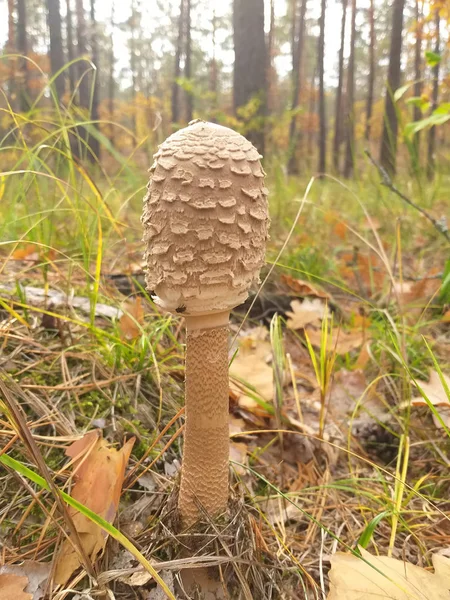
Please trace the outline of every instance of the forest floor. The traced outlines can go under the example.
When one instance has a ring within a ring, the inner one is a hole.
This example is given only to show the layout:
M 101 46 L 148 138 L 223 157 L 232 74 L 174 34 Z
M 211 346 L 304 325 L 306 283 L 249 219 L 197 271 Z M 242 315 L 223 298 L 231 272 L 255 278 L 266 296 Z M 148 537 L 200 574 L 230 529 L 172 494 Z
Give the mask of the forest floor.
M 430 570 L 433 554 L 450 553 L 450 393 L 450 284 L 443 285 L 449 244 L 425 217 L 380 184 L 376 170 L 366 164 L 367 175 L 362 182 L 290 178 L 275 164 L 268 167 L 272 225 L 262 289 L 253 291 L 249 302 L 234 313 L 230 386 L 230 425 L 233 501 L 244 522 L 245 540 L 238 531 L 209 532 L 203 554 L 213 555 L 220 544 L 223 570 L 228 560 L 236 576 L 247 581 L 237 598 L 322 598 L 328 593 L 330 564 L 337 551 L 390 556 Z M 15 600 L 50 598 L 165 598 L 164 585 L 173 592 L 183 553 L 173 551 L 173 534 L 163 518 L 179 473 L 183 422 L 184 334 L 182 320 L 160 312 L 144 290 L 140 216 L 147 175 L 124 166 L 114 178 L 96 169 L 92 176 L 75 162 L 46 169 L 37 153 L 0 179 L 0 514 L 1 563 L 17 567 L 1 567 L 0 576 L 14 591 Z M 437 219 L 448 214 L 449 177 L 421 184 L 399 176 L 397 187 Z M 108 542 L 91 518 L 71 512 L 78 535 L 66 536 L 67 517 L 53 485 L 70 494 L 106 520 L 118 510 Z M 80 570 L 73 544 L 85 550 L 85 568 Z M 157 570 L 164 586 L 144 568 L 145 559 Z M 334 598 L 354 598 L 342 592 Z

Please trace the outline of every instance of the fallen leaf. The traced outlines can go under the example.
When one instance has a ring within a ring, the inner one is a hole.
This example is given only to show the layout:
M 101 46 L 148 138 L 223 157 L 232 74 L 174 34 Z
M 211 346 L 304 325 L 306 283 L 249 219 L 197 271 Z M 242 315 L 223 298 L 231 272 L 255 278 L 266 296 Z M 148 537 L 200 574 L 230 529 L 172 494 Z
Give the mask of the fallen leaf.
M 437 372 L 433 370 L 431 372 L 429 382 L 418 382 L 418 384 L 430 402 L 436 409 L 447 427 L 450 427 L 450 399 L 446 392 L 446 391 Z M 412 406 L 429 406 L 422 395 L 416 395 L 411 401 Z M 436 415 L 434 413 L 432 417 L 436 427 L 438 428 L 442 428 L 442 424 Z M 444 381 L 446 382 L 448 389 L 450 389 L 450 377 L 443 374 Z
M 40 248 L 34 244 L 28 244 L 22 248 L 17 248 L 12 254 L 12 259 L 17 260 L 37 261 L 39 258 L 39 252 Z
M 347 332 L 339 328 L 333 328 L 328 338 L 328 349 L 340 355 L 346 354 L 360 347 L 365 342 L 365 336 L 363 330 L 357 329 Z M 322 343 L 322 338 L 321 331 L 317 329 L 313 329 L 307 328 L 307 335 L 312 345 L 317 348 L 320 348 Z
M 73 443 L 66 451 L 66 455 L 73 459 L 75 470 L 75 483 L 71 496 L 109 522 L 113 522 L 117 511 L 125 470 L 135 439 L 128 440 L 120 450 L 110 448 L 106 441 L 102 439 L 100 431 L 96 430 L 88 433 L 81 439 Z M 68 509 L 86 554 L 94 561 L 106 543 L 107 535 L 101 528 L 75 509 Z M 68 581 L 74 571 L 81 566 L 78 554 L 74 548 L 72 541 L 66 539 L 63 543 L 57 559 L 55 575 L 55 583 L 63 585 Z
M 247 444 L 240 442 L 233 442 L 233 440 L 230 444 L 230 460 L 234 461 L 242 464 L 233 464 L 234 468 L 238 474 L 242 475 L 246 474 L 247 470 L 244 465 L 248 465 L 248 455 L 247 457 L 248 448 Z
M 402 600 L 448 600 L 448 591 L 450 587 L 450 559 L 435 553 L 432 557 L 432 562 L 435 570 L 434 574 L 422 568 L 407 562 L 383 556 L 374 556 L 360 547 L 363 560 L 351 554 L 337 553 L 331 557 L 331 569 L 329 573 L 330 589 L 327 600 Z
M 301 302 L 295 299 L 291 303 L 292 312 L 288 311 L 285 313 L 288 317 L 287 324 L 288 328 L 295 330 L 304 328 L 307 324 L 318 324 L 324 316 L 325 306 L 319 298 L 315 298 L 311 300 L 306 298 Z
M 20 576 L 13 574 L 0 574 L 0 600 L 32 600 L 33 597 L 31 593 L 27 593 L 24 591 L 28 583 L 28 578 L 24 576 Z
M 144 309 L 142 305 L 142 300 L 140 296 L 137 296 L 134 301 L 126 302 L 126 309 L 119 321 L 119 327 L 122 339 L 129 341 L 140 337 L 142 331 L 140 326 L 142 326 L 144 322 Z
M 340 255 L 341 264 L 339 269 L 342 276 L 349 284 L 352 289 L 359 289 L 360 293 L 372 294 L 378 292 L 382 287 L 386 277 L 386 270 L 380 258 L 374 254 L 367 255 L 356 251 L 354 252 L 346 252 Z
M 312 285 L 310 282 L 298 279 L 296 279 L 291 276 L 286 274 L 282 274 L 280 279 L 294 292 L 300 296 L 314 296 L 325 299 L 330 299 L 331 296 L 326 292 L 317 287 Z
M 450 323 L 450 310 L 448 310 L 443 316 L 441 320 L 445 323 Z
M 245 391 L 245 384 L 248 384 L 254 388 L 257 395 L 266 401 L 271 402 L 273 398 L 274 387 L 273 382 L 273 373 L 272 368 L 269 363 L 272 357 L 272 351 L 270 342 L 248 335 L 240 341 L 239 350 L 230 367 L 230 386 L 233 392 L 239 394 L 238 405 L 254 412 L 266 415 L 266 411 Z
M 385 409 L 376 391 L 376 384 L 369 387 L 364 372 L 360 369 L 350 371 L 346 369 L 340 369 L 334 376 L 329 395 L 328 407 L 330 412 L 334 417 L 341 418 L 353 413 L 357 403 L 360 409 L 364 409 L 369 413 L 377 416 L 385 413 Z
M 19 565 L 4 565 L 0 567 L 0 600 L 4 600 L 9 598 L 8 594 L 3 595 L 6 588 L 3 587 L 4 583 L 3 577 L 12 577 L 26 580 L 26 585 L 22 587 L 22 595 L 17 594 L 11 595 L 11 600 L 23 600 L 30 597 L 33 600 L 41 600 L 44 596 L 46 589 L 52 566 L 50 562 L 42 563 L 35 561 L 25 561 Z
M 406 307 L 412 305 L 419 308 L 426 306 L 432 297 L 439 291 L 441 284 L 441 280 L 433 275 L 435 275 L 434 270 L 430 270 L 427 274 L 427 276 L 417 281 L 394 281 L 394 288 L 399 302 L 402 307 Z

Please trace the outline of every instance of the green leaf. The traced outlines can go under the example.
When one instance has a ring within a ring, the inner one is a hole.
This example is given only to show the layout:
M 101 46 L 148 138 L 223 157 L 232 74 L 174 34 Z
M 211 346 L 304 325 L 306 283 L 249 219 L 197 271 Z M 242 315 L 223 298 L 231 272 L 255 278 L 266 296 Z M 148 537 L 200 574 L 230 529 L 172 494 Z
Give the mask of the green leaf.
M 433 114 L 449 114 L 450 112 L 450 102 L 445 102 L 447 103 L 443 103 L 433 111 Z
M 356 546 L 361 546 L 366 549 L 370 541 L 377 526 L 383 518 L 389 516 L 390 512 L 386 510 L 379 514 L 371 520 L 360 536 Z
M 445 264 L 442 282 L 440 293 L 440 300 L 444 303 L 450 303 L 450 259 L 448 259 Z
M 126 548 L 152 576 L 155 581 L 161 586 L 167 597 L 171 600 L 176 600 L 164 581 L 160 577 L 155 569 L 131 542 L 120 532 L 112 525 L 101 517 L 66 493 L 60 490 L 59 493 L 65 502 L 77 510 L 104 530 Z M 50 491 L 49 486 L 46 480 L 20 462 L 5 454 L 0 455 L 0 462 L 12 469 L 21 475 L 29 479 L 42 488 Z
M 425 57 L 427 64 L 433 67 L 440 63 L 441 59 L 441 55 L 432 51 L 426 51 L 425 53 Z
M 414 86 L 414 82 L 408 82 L 408 83 L 402 86 L 396 90 L 393 96 L 395 102 L 402 98 L 402 97 L 413 84 Z
M 406 100 L 405 102 L 408 106 L 409 105 L 417 106 L 422 112 L 426 112 L 430 107 L 430 102 L 422 97 L 423 96 L 414 96 L 416 97 L 411 97 Z

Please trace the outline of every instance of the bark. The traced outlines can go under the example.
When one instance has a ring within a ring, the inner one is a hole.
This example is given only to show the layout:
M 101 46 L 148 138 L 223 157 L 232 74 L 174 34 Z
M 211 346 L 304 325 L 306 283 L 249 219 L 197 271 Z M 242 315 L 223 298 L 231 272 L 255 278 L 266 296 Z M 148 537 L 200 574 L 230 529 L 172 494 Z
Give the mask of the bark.
M 344 53 L 345 39 L 346 17 L 348 0 L 342 0 L 342 9 L 343 11 L 341 23 L 340 46 L 339 54 L 338 79 L 338 85 L 336 93 L 335 118 L 335 123 L 333 145 L 333 165 L 336 172 L 339 173 L 340 169 L 340 149 L 342 142 L 342 123 L 343 101 L 344 71 Z
M 77 62 L 78 78 L 78 103 L 80 107 L 84 111 L 86 120 L 88 118 L 89 104 L 90 100 L 89 95 L 89 89 L 88 74 L 89 66 L 85 60 L 80 60 Z M 87 51 L 86 26 L 84 11 L 83 0 L 76 0 L 77 36 L 77 57 L 87 56 Z M 85 156 L 88 151 L 88 135 L 87 130 L 83 127 L 78 127 L 77 132 L 80 142 L 81 156 Z
M 274 100 L 275 86 L 274 75 L 275 75 L 273 66 L 274 52 L 275 26 L 275 0 L 270 0 L 270 25 L 267 44 L 267 56 L 266 75 L 268 92 L 267 93 L 267 110 L 270 115 L 274 109 Z
M 314 139 L 313 126 L 313 122 L 316 109 L 316 85 L 317 73 L 318 65 L 316 64 L 311 74 L 310 89 L 310 96 L 308 106 L 308 117 L 309 115 L 308 131 L 306 147 L 306 156 L 308 160 L 308 167 L 311 168 L 312 164 L 312 158 L 314 150 L 313 143 Z
M 256 98 L 258 103 L 257 109 L 251 119 L 246 121 L 246 134 L 249 139 L 258 149 L 262 154 L 264 150 L 264 118 L 266 111 L 266 51 L 264 27 L 264 0 L 234 0 L 233 9 L 233 33 L 235 56 L 233 85 L 234 99 L 234 109 L 237 114 L 240 107 L 247 105 L 249 101 Z
M 369 17 L 370 34 L 369 51 L 369 68 L 368 87 L 366 111 L 365 139 L 369 141 L 371 132 L 371 121 L 373 109 L 375 75 L 375 42 L 376 44 L 375 35 L 375 19 L 374 0 L 370 0 Z
M 350 39 L 350 53 L 348 65 L 347 94 L 347 124 L 346 147 L 344 170 L 344 177 L 348 178 L 352 175 L 354 167 L 355 137 L 354 95 L 354 90 L 355 84 L 354 80 L 355 70 L 355 47 L 356 25 L 356 0 L 352 0 L 351 38 Z
M 8 0 L 8 31 L 7 52 L 12 54 L 16 51 L 15 46 L 15 33 L 14 10 L 14 0 Z M 9 100 L 10 104 L 14 110 L 15 103 L 13 97 L 15 94 L 15 65 L 14 60 L 10 59 L 9 62 L 8 90 L 9 90 Z
M 188 527 L 198 521 L 205 512 L 212 517 L 227 511 L 229 476 L 229 427 L 228 422 L 229 404 L 228 347 L 229 329 L 228 325 L 207 329 L 190 330 L 187 318 L 185 411 L 186 419 L 182 471 L 178 505 L 183 525 Z
M 434 126 L 430 128 L 428 135 L 428 146 L 427 169 L 427 175 L 430 180 L 434 177 L 435 169 L 435 157 L 436 135 L 436 127 Z M 433 82 L 432 99 L 431 112 L 433 112 L 438 106 L 439 79 L 440 67 L 440 61 L 433 68 Z M 435 43 L 434 52 L 439 55 L 440 52 L 440 16 L 438 8 L 435 13 Z
M 180 118 L 179 93 L 180 89 L 177 81 L 180 77 L 181 71 L 181 66 L 180 66 L 183 47 L 184 16 L 185 8 L 185 0 L 180 0 L 180 10 L 178 26 L 178 35 L 175 58 L 174 73 L 174 78 L 172 86 L 172 96 L 171 100 L 172 118 L 172 123 L 178 123 Z
M 414 77 L 415 81 L 414 88 L 414 96 L 420 97 L 422 93 L 422 87 L 421 76 L 422 66 L 421 62 L 423 25 L 421 21 L 420 0 L 416 0 L 415 10 L 416 30 L 416 34 L 414 60 Z M 414 136 L 413 145 L 413 169 L 418 172 L 420 165 L 420 131 Z M 420 120 L 422 116 L 420 108 L 418 106 L 414 106 L 413 111 L 413 120 L 416 121 Z
M 300 9 L 298 12 L 298 0 L 293 0 L 292 36 L 292 91 L 291 110 L 294 111 L 298 108 L 300 101 L 300 88 L 303 77 L 303 53 L 305 34 L 305 20 L 307 4 L 307 0 L 300 0 Z M 297 115 L 292 115 L 290 123 L 289 138 L 289 149 L 288 172 L 291 174 L 299 174 L 299 163 L 296 153 L 300 140 L 300 132 L 297 131 Z
M 320 30 L 318 44 L 318 63 L 319 85 L 319 152 L 318 169 L 319 173 L 324 173 L 326 169 L 326 116 L 325 101 L 324 78 L 324 60 L 325 38 L 325 24 L 326 0 L 321 0 L 321 12 L 319 22 L 319 26 Z
M 401 57 L 403 26 L 403 16 L 405 0 L 394 0 L 393 5 L 392 26 L 390 52 L 385 102 L 383 130 L 380 151 L 380 163 L 391 176 L 395 175 L 396 169 L 396 159 L 397 143 L 398 123 L 395 103 L 393 98 L 395 91 L 399 88 L 401 81 Z
M 108 108 L 110 121 L 113 121 L 114 113 L 115 87 L 114 66 L 115 68 L 114 43 L 113 33 L 114 27 L 114 22 L 115 2 L 112 0 L 110 21 L 111 29 L 109 53 L 109 68 L 108 91 Z M 114 126 L 110 125 L 109 131 L 110 133 L 109 137 L 111 144 L 114 144 Z
M 97 69 L 93 73 L 93 81 L 91 116 L 92 120 L 95 121 L 93 125 L 98 131 L 98 123 L 95 122 L 99 120 L 99 98 L 100 76 L 99 63 L 98 38 L 96 30 L 97 28 L 95 14 L 95 0 L 90 0 L 90 7 L 91 33 L 91 45 L 92 61 Z M 95 162 L 95 158 L 100 159 L 100 145 L 99 141 L 96 137 L 92 136 L 90 138 L 90 147 L 92 152 L 88 156 Z
M 60 10 L 60 0 L 47 0 L 47 14 L 50 37 L 50 61 L 51 71 L 53 76 L 63 68 L 65 62 L 62 38 L 62 24 Z M 65 70 L 54 80 L 54 85 L 59 103 L 62 99 L 65 92 Z
M 66 0 L 66 19 L 67 41 L 67 54 L 69 63 L 71 63 L 75 58 L 73 35 L 72 10 L 71 4 L 71 0 Z M 76 66 L 72 64 L 68 69 L 69 71 L 69 81 L 71 95 L 75 92 L 76 86 Z
M 191 0 L 186 0 L 186 12 L 185 35 L 186 39 L 185 56 L 185 62 L 184 75 L 185 79 L 190 80 L 192 76 L 191 69 L 191 4 Z M 186 121 L 189 123 L 193 118 L 193 105 L 194 97 L 192 93 L 188 91 L 186 94 Z
M 27 16 L 25 0 L 17 0 L 17 49 L 22 58 L 20 58 L 18 62 L 20 78 L 19 106 L 21 111 L 25 112 L 29 110 L 31 96 L 29 86 L 29 80 L 28 63 L 25 57 L 27 56 L 28 52 L 27 25 Z

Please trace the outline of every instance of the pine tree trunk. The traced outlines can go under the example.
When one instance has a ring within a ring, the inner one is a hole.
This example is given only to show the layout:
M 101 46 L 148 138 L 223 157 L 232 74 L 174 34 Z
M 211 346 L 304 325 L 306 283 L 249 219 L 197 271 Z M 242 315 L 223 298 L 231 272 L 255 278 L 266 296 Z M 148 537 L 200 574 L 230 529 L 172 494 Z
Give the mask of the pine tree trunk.
M 87 62 L 83 60 L 77 61 L 78 71 L 78 85 L 79 107 L 83 110 L 85 118 L 89 119 L 89 105 L 90 101 L 89 92 L 89 66 Z M 78 57 L 87 56 L 86 25 L 84 11 L 83 0 L 76 0 L 77 34 L 77 53 Z M 89 139 L 87 131 L 84 127 L 78 127 L 77 132 L 80 140 L 81 156 L 85 156 L 90 154 L 88 145 Z
M 414 77 L 415 81 L 414 88 L 414 96 L 420 97 L 422 93 L 422 84 L 421 80 L 422 62 L 422 32 L 423 25 L 421 21 L 420 7 L 419 4 L 420 0 L 416 0 L 415 8 L 416 34 L 414 60 Z M 414 137 L 413 142 L 413 168 L 416 173 L 418 173 L 420 169 L 420 132 L 417 132 Z M 416 121 L 420 120 L 422 115 L 419 106 L 414 105 L 413 112 L 413 120 Z
M 130 67 L 132 78 L 132 92 L 133 114 L 132 123 L 133 121 L 133 132 L 137 134 L 137 61 L 136 46 L 137 14 L 136 5 L 135 0 L 132 0 L 131 7 L 131 16 L 130 47 Z
M 307 0 L 300 0 L 300 9 L 298 12 L 298 0 L 293 0 L 293 7 L 292 40 L 292 93 L 291 110 L 294 111 L 298 108 L 300 100 L 300 87 L 303 77 L 303 53 L 305 33 L 305 20 L 307 4 Z M 297 115 L 292 115 L 290 123 L 289 136 L 289 147 L 288 174 L 299 174 L 299 163 L 297 154 L 297 150 L 300 140 L 300 132 L 297 131 Z
M 109 67 L 108 90 L 108 109 L 110 122 L 113 122 L 114 118 L 115 81 L 114 72 L 115 63 L 113 29 L 114 31 L 114 22 L 115 2 L 113 0 L 111 6 L 111 12 L 110 21 L 111 29 L 109 53 Z M 109 139 L 112 145 L 114 145 L 114 126 L 110 124 L 109 131 Z
M 28 53 L 27 24 L 27 16 L 25 0 L 17 0 L 17 50 L 22 57 L 26 57 Z M 20 58 L 19 61 L 20 84 L 19 103 L 20 110 L 24 112 L 28 111 L 30 107 L 30 102 L 31 98 L 29 86 L 29 80 L 28 63 L 26 58 Z
M 191 69 L 191 6 L 191 0 L 186 0 L 186 12 L 185 35 L 186 39 L 185 56 L 185 62 L 184 77 L 188 80 L 190 80 L 192 76 Z M 194 98 L 192 92 L 186 92 L 186 120 L 188 124 L 193 118 L 193 102 Z
M 47 0 L 47 14 L 50 37 L 50 59 L 51 71 L 53 76 L 63 68 L 65 62 L 63 49 L 62 36 L 62 27 L 60 9 L 60 4 L 59 0 Z M 54 80 L 54 84 L 58 101 L 61 101 L 65 92 L 65 71 Z
M 369 51 L 369 69 L 368 86 L 366 112 L 365 139 L 369 141 L 371 132 L 371 121 L 373 109 L 375 74 L 375 42 L 376 44 L 375 35 L 375 19 L 374 0 L 370 0 L 369 17 L 370 34 Z
M 319 82 L 319 152 L 318 169 L 319 173 L 324 173 L 326 170 L 326 116 L 325 101 L 324 78 L 324 60 L 325 38 L 325 24 L 326 0 L 321 0 L 321 13 L 319 21 L 319 27 L 320 29 L 318 45 L 318 60 Z
M 428 136 L 427 178 L 431 179 L 434 177 L 435 169 L 435 157 L 436 135 L 436 127 L 434 126 L 429 129 Z M 438 104 L 439 82 L 440 62 L 438 62 L 433 68 L 433 86 L 431 112 L 432 112 L 437 108 Z M 440 16 L 439 9 L 436 9 L 435 16 L 435 43 L 434 52 L 439 55 L 440 52 Z
M 348 178 L 352 175 L 354 168 L 355 138 L 355 134 L 354 95 L 355 53 L 356 19 L 356 0 L 352 0 L 351 38 L 350 39 L 350 53 L 348 67 L 347 92 L 347 124 L 346 147 L 344 170 L 344 177 Z
M 14 0 L 8 0 L 8 30 L 7 53 L 12 54 L 16 52 L 15 43 L 15 39 L 14 6 Z M 15 64 L 14 60 L 10 59 L 9 62 L 8 88 L 9 94 L 9 101 L 13 110 L 15 110 L 15 103 L 14 99 L 16 87 L 15 82 L 16 79 Z
M 174 79 L 172 85 L 171 110 L 172 112 L 172 123 L 175 124 L 179 122 L 180 118 L 179 93 L 180 89 L 177 81 L 180 77 L 181 71 L 181 59 L 183 48 L 184 17 L 185 5 L 185 0 L 180 0 L 179 18 L 178 27 L 178 35 L 175 58 L 174 73 Z
M 270 24 L 267 41 L 267 63 L 266 67 L 267 93 L 267 110 L 270 115 L 274 109 L 275 104 L 274 103 L 275 84 L 274 79 L 274 64 L 273 66 L 274 52 L 275 26 L 275 0 L 270 0 Z
M 233 33 L 235 56 L 233 85 L 234 99 L 234 108 L 236 113 L 252 99 L 257 99 L 258 107 L 251 119 L 254 124 L 247 123 L 246 135 L 262 154 L 264 151 L 264 127 L 263 118 L 266 113 L 266 51 L 264 27 L 264 0 L 234 0 L 233 7 Z
M 392 177 L 396 171 L 396 157 L 397 145 L 398 123 L 394 98 L 395 91 L 399 88 L 401 80 L 401 56 L 403 29 L 403 16 L 405 0 L 394 0 L 393 5 L 392 27 L 391 38 L 390 52 L 385 103 L 383 130 L 380 151 L 380 163 Z
M 66 27 L 67 35 L 66 33 L 67 54 L 69 63 L 71 63 L 75 58 L 73 35 L 72 11 L 71 4 L 71 0 L 66 0 Z M 75 92 L 76 86 L 76 69 L 75 65 L 72 65 L 68 68 L 69 72 L 69 77 L 70 91 L 72 95 Z
M 93 74 L 92 84 L 93 86 L 92 95 L 91 119 L 95 122 L 99 120 L 99 106 L 100 70 L 98 46 L 97 28 L 95 14 L 95 0 L 90 0 L 90 7 L 91 33 L 91 45 L 92 61 L 97 69 Z M 100 159 L 100 145 L 99 141 L 96 137 L 92 136 L 90 138 L 90 147 L 92 152 L 89 156 L 93 162 Z M 93 127 L 98 130 L 98 124 L 94 122 Z
M 344 73 L 344 53 L 345 39 L 346 17 L 348 0 L 342 0 L 342 15 L 340 40 L 339 61 L 338 72 L 339 70 L 338 85 L 336 93 L 335 118 L 334 136 L 333 143 L 333 165 L 336 172 L 340 173 L 340 149 L 342 142 L 342 123 L 343 101 Z

